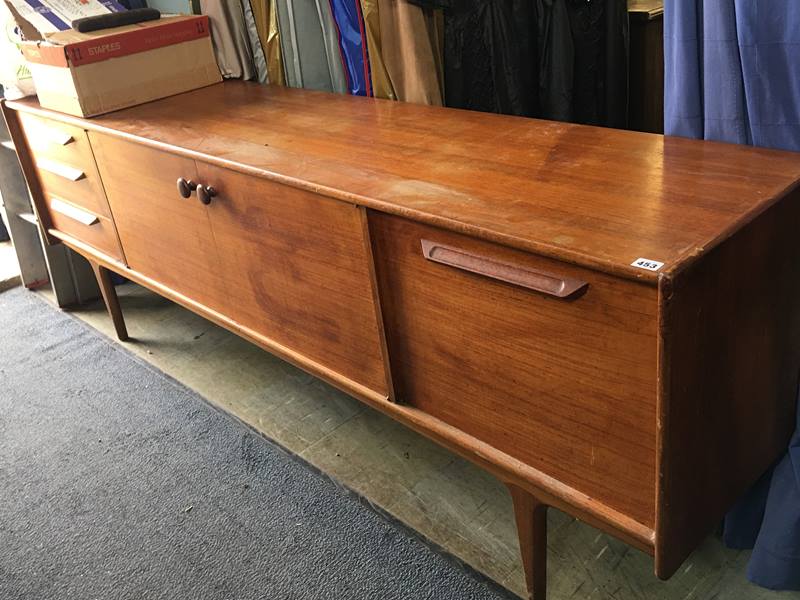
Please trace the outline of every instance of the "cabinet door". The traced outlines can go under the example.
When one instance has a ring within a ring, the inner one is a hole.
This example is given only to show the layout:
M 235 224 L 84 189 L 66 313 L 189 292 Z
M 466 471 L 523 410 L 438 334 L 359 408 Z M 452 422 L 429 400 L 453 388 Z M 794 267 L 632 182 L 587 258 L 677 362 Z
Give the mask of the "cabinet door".
M 655 517 L 657 358 L 657 289 L 383 213 L 370 212 L 369 220 L 397 398 L 481 440 L 569 486 L 652 528 Z
M 226 288 L 229 315 L 233 320 L 339 376 L 331 379 L 352 388 L 341 376 L 385 396 L 388 392 L 371 279 L 363 216 L 358 207 L 308 192 L 198 162 L 200 181 L 215 188 L 217 194 L 209 206 L 209 215 Z
M 197 182 L 197 169 L 194 161 L 145 146 L 90 131 L 90 139 L 119 236 L 129 267 L 180 294 L 209 308 L 220 310 L 219 268 L 206 208 L 193 193 L 187 200 L 179 195 L 176 185 L 178 177 Z

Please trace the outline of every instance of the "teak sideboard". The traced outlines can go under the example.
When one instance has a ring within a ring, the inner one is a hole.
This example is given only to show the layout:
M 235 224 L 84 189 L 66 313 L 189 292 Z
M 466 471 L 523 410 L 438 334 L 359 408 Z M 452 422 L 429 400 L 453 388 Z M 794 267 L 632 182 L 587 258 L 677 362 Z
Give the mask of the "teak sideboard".
M 655 574 L 668 579 L 746 489 L 782 454 L 792 430 L 800 373 L 800 154 L 236 82 L 228 82 L 92 119 L 78 119 L 40 108 L 34 99 L 4 103 L 3 108 L 47 240 L 65 244 L 90 260 L 120 339 L 128 337 L 108 270 L 142 284 L 329 382 L 496 474 L 511 490 L 530 595 L 546 597 L 546 507 L 556 507 L 655 556 Z

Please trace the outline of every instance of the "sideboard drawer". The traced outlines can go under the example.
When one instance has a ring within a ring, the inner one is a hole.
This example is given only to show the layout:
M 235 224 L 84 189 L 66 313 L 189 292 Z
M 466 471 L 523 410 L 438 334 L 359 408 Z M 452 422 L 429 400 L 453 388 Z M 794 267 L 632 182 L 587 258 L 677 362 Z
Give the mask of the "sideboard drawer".
M 112 220 L 106 217 L 92 213 L 65 200 L 57 197 L 47 196 L 48 210 L 51 224 L 54 229 L 93 247 L 111 257 L 124 262 L 116 231 Z
M 19 118 L 37 170 L 44 194 L 57 196 L 97 214 L 110 218 L 111 215 L 86 131 L 74 126 L 24 113 L 20 113 Z
M 656 453 L 657 296 L 654 288 L 373 211 L 369 220 L 397 399 L 429 413 L 650 527 L 654 524 Z

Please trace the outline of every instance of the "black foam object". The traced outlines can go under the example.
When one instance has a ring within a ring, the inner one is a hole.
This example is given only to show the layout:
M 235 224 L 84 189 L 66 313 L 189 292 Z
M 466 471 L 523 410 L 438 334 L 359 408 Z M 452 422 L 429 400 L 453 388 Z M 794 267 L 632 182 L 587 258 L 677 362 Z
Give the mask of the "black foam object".
M 141 8 L 121 12 L 111 13 L 82 18 L 72 21 L 71 25 L 74 30 L 83 33 L 104 29 L 118 27 L 148 21 L 160 19 L 161 14 L 159 10 L 152 8 Z

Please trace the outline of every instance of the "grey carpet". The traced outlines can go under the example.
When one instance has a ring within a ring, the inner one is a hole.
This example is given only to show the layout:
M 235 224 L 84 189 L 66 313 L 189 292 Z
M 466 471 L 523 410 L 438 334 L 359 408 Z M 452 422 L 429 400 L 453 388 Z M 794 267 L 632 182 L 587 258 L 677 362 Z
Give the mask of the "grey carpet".
M 210 406 L 200 397 L 25 289 L 0 293 L 0 599 L 79 599 L 313 599 L 322 598 L 367 599 L 509 599 L 510 595 L 430 546 L 364 502 L 237 421 Z

